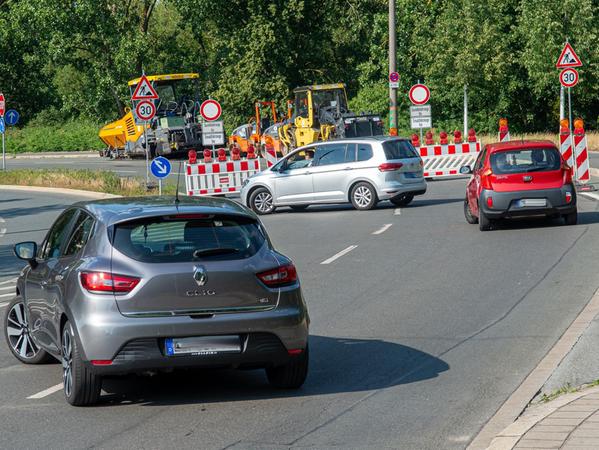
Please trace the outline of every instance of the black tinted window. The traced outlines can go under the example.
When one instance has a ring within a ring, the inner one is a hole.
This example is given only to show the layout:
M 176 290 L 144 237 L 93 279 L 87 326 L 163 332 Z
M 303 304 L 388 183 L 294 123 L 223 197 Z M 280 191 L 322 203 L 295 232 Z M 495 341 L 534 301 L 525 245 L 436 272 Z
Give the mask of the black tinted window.
M 494 173 L 498 174 L 521 173 L 551 171 L 559 170 L 561 161 L 560 156 L 557 150 L 549 148 L 550 149 L 529 149 L 502 151 L 491 154 L 490 159 L 492 169 Z
M 317 149 L 315 157 L 318 162 L 318 166 L 328 165 L 335 164 L 339 164 L 345 162 L 345 155 L 347 144 L 331 144 L 317 147 Z
M 42 253 L 42 258 L 45 259 L 57 258 L 61 255 L 60 250 L 67 237 L 68 226 L 77 210 L 72 208 L 61 215 L 54 224 L 49 233 Z
M 358 144 L 357 149 L 357 161 L 366 161 L 372 158 L 373 154 L 372 148 L 371 145 L 367 144 Z
M 383 147 L 387 160 L 393 160 L 419 157 L 415 150 L 413 146 L 409 141 L 401 140 L 393 140 L 391 141 L 387 141 L 383 143 Z
M 93 218 L 88 214 L 82 211 L 81 210 L 73 226 L 69 241 L 64 251 L 64 255 L 74 255 L 82 249 L 87 242 L 92 231 L 94 223 Z
M 119 224 L 115 228 L 114 247 L 126 255 L 139 261 L 152 263 L 198 261 L 206 259 L 238 259 L 250 257 L 256 253 L 265 242 L 265 238 L 256 222 L 249 218 L 225 217 L 189 218 L 177 216 L 156 217 Z

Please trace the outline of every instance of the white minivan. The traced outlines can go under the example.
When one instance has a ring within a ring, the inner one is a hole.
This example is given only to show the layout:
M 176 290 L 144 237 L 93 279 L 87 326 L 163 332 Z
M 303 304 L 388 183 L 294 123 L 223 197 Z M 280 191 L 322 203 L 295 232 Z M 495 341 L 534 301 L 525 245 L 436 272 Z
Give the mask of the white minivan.
M 296 210 L 302 210 L 313 204 L 352 203 L 357 210 L 369 210 L 376 206 L 378 201 L 389 200 L 396 205 L 404 206 L 410 203 L 415 196 L 424 194 L 426 190 L 426 182 L 423 176 L 423 165 L 422 160 L 409 140 L 390 136 L 377 136 L 320 142 L 301 147 L 289 154 L 272 167 L 261 172 L 246 180 L 241 191 L 241 201 L 259 214 L 270 214 L 279 206 L 289 206 Z

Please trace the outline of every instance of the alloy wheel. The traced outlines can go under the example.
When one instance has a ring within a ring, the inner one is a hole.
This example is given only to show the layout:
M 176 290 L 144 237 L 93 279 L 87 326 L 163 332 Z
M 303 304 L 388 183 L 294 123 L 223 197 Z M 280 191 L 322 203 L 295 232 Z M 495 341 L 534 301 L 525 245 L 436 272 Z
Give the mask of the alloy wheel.
M 24 359 L 30 359 L 35 357 L 38 353 L 39 349 L 32 339 L 26 317 L 23 303 L 15 303 L 8 314 L 7 327 L 7 333 L 9 342 L 14 352 Z
M 361 207 L 367 207 L 371 203 L 372 199 L 372 193 L 370 189 L 365 186 L 359 186 L 354 193 L 354 199 L 356 204 Z
M 257 194 L 254 200 L 254 205 L 260 212 L 265 213 L 269 212 L 272 208 L 273 199 L 271 194 L 267 192 L 261 192 Z
M 70 333 L 67 327 L 64 328 L 62 339 L 62 355 L 63 377 L 64 392 L 67 397 L 71 396 L 73 382 L 72 365 L 72 338 Z

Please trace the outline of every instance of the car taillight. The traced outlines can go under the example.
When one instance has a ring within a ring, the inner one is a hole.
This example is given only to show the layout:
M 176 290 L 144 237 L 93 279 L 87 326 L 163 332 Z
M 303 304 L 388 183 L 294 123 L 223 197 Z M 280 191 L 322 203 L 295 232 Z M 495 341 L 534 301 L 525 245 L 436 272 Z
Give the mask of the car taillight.
M 483 189 L 492 190 L 492 186 L 490 178 L 490 176 L 494 174 L 490 168 L 481 173 L 481 184 Z
M 489 196 L 486 201 L 487 202 L 487 206 L 490 208 L 494 207 L 493 206 L 493 198 Z
M 565 195 L 566 201 L 566 203 L 570 203 L 572 200 L 572 193 L 569 191 L 567 191 Z
M 81 272 L 80 277 L 82 286 L 88 291 L 96 293 L 128 293 L 136 287 L 140 280 L 140 278 L 114 274 L 107 272 Z
M 258 273 L 257 276 L 263 283 L 270 287 L 277 287 L 291 284 L 297 281 L 297 272 L 295 266 L 292 264 L 287 264 L 264 272 Z
M 403 167 L 403 163 L 383 163 L 378 166 L 379 171 L 383 172 L 390 171 L 394 171 L 399 169 Z
M 572 184 L 572 168 L 570 168 L 567 164 L 563 164 L 562 166 L 562 170 L 564 173 L 563 177 L 564 179 L 564 184 Z

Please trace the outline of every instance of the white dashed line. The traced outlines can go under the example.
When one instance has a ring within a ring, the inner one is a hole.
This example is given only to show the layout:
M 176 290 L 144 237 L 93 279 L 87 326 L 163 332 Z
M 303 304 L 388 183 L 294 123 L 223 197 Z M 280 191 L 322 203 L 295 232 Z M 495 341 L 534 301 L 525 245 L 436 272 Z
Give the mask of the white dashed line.
M 394 212 L 394 215 L 401 215 L 401 210 L 400 208 L 396 208 Z
M 37 393 L 26 398 L 28 399 L 40 399 L 50 395 L 62 389 L 63 387 L 63 383 L 60 383 L 56 385 Z
M 0 298 L 10 297 L 14 297 L 16 295 L 13 293 L 9 293 L 7 294 L 0 294 Z
M 393 225 L 391 224 L 386 224 L 378 230 L 372 233 L 372 235 L 379 235 L 383 233 Z
M 337 259 L 345 255 L 350 252 L 356 248 L 357 248 L 357 245 L 352 245 L 341 251 L 329 258 L 322 262 L 321 261 L 321 265 L 326 265 L 331 263 Z
M 587 192 L 580 192 L 579 194 L 599 201 L 599 194 Z
M 4 291 L 14 289 L 14 286 L 12 285 L 6 285 L 4 286 L 0 286 L 0 291 Z
M 4 235 L 7 231 L 7 229 L 5 228 L 0 228 L 0 237 Z M 5 223 L 5 220 L 4 219 L 0 217 L 0 223 Z
M 16 277 L 8 280 L 2 281 L 1 280 L 0 285 L 2 285 L 14 282 L 19 278 Z

